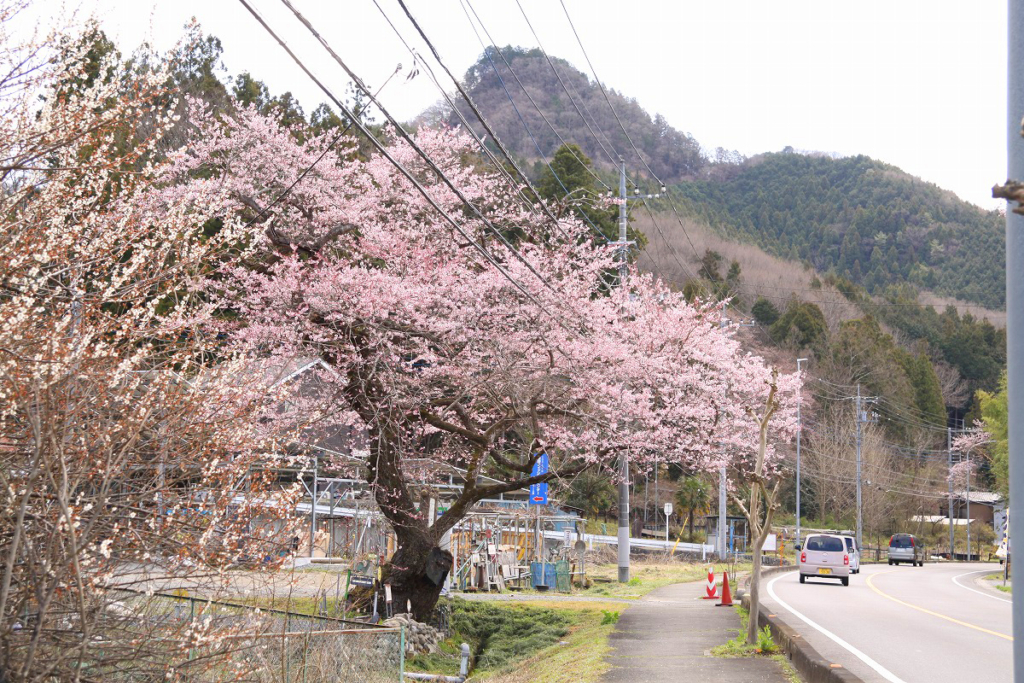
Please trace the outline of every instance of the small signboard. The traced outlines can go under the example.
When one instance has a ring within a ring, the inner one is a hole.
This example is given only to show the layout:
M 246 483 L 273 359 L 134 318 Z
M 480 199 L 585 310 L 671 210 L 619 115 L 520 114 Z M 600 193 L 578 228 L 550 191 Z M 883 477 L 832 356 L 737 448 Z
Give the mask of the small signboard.
M 763 546 L 762 547 L 762 552 L 777 552 L 777 534 L 769 533 L 766 538 Z
M 531 484 L 529 494 L 529 505 L 546 505 L 548 502 L 548 483 Z M 548 473 L 549 469 L 549 457 L 546 453 L 542 453 L 534 465 L 531 472 L 531 477 L 539 476 Z
M 670 501 L 664 504 L 664 514 L 668 517 L 672 516 L 673 510 L 673 505 Z
M 355 586 L 372 587 L 374 584 L 374 577 L 370 576 L 353 574 L 351 577 L 350 583 Z

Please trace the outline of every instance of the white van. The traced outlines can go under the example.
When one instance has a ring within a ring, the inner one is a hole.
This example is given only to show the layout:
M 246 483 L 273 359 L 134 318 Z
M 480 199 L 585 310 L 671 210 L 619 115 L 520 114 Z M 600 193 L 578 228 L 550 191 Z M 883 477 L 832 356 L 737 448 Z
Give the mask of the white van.
M 855 537 L 847 534 L 841 534 L 841 535 L 845 542 L 847 552 L 850 558 L 850 574 L 860 574 L 860 566 L 861 554 L 859 549 L 857 546 Z
M 845 540 L 842 536 L 827 534 L 813 534 L 808 536 L 800 549 L 799 564 L 799 577 L 800 583 L 804 583 L 808 577 L 839 579 L 844 586 L 848 586 L 851 571 L 850 562 L 850 555 L 847 551 Z

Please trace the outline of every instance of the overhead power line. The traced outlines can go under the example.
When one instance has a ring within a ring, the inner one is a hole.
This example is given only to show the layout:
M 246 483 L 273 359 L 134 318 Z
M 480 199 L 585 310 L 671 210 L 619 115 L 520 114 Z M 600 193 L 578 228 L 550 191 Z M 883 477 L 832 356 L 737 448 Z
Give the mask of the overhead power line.
M 407 178 L 434 209 L 489 263 L 525 297 L 566 330 L 576 334 L 561 318 L 553 313 L 528 290 L 522 283 L 518 282 L 482 244 L 477 243 L 453 217 L 442 208 L 415 176 L 388 151 L 386 147 L 378 141 L 353 112 L 318 78 L 310 70 L 279 35 L 270 26 L 256 9 L 246 0 L 238 0 L 277 42 L 300 68 L 356 126 L 379 152 Z M 359 80 L 359 87 L 371 97 L 371 101 L 391 120 L 390 115 L 379 103 Z M 427 161 L 442 177 L 447 178 L 428 157 Z

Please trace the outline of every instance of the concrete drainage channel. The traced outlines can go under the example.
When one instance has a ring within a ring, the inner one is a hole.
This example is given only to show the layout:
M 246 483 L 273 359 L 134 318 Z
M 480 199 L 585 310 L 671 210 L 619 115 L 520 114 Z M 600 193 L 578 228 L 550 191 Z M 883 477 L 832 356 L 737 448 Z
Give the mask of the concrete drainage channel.
M 470 649 L 468 643 L 462 643 L 461 648 L 460 676 L 449 676 L 424 673 L 406 672 L 403 674 L 405 678 L 420 681 L 431 681 L 447 683 L 464 683 L 468 676 Z
M 761 603 L 757 617 L 758 628 L 769 627 L 774 641 L 806 683 L 863 683 L 862 679 L 844 668 L 836 665 L 822 657 L 803 637 L 776 615 L 771 615 L 765 606 Z M 765 568 L 761 574 L 762 590 L 766 579 L 777 574 L 797 570 L 794 566 Z M 745 590 L 741 600 L 743 606 L 749 610 L 750 602 L 749 593 Z

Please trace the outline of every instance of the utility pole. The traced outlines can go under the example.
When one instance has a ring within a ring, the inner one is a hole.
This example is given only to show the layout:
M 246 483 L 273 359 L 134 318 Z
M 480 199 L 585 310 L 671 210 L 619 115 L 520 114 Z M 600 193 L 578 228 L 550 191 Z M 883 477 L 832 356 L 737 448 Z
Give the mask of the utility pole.
M 1011 210 L 1006 210 L 1006 289 L 1008 382 L 1008 424 L 1024 425 L 1024 319 L 1021 308 L 1024 302 L 1024 217 Z M 1024 7 L 1021 3 L 1010 0 L 1008 6 L 1007 161 L 1007 179 L 1024 179 L 1024 141 L 1021 137 L 1021 121 L 1024 108 Z M 1011 429 L 1008 437 L 1010 481 L 1009 485 L 1010 517 L 1018 522 L 1015 529 L 1019 529 L 1024 518 L 1024 429 Z M 1024 588 L 1019 586 L 1012 602 L 1014 683 L 1024 683 L 1024 597 L 1020 594 Z M 1009 548 L 1012 554 L 1012 529 Z
M 630 526 L 629 469 L 628 455 L 624 452 L 621 457 L 621 477 L 619 485 L 618 552 L 618 579 L 621 584 L 629 581 L 630 563 Z M 628 271 L 628 248 L 634 242 L 627 240 L 628 212 L 627 208 L 628 200 L 656 198 L 661 195 L 640 194 L 638 188 L 632 198 L 627 195 L 626 184 L 625 162 L 620 159 L 619 206 L 619 230 L 618 241 L 614 244 L 618 247 L 620 260 L 619 275 L 619 286 L 624 287 Z M 662 193 L 666 190 L 662 186 Z
M 953 496 L 953 483 L 951 477 L 947 477 L 948 481 L 948 516 L 950 560 L 954 560 L 954 539 Z M 948 465 L 948 470 L 951 474 L 953 465 L 952 456 L 952 428 L 947 426 L 947 443 Z
M 726 532 L 725 530 L 727 518 L 726 509 L 726 468 L 724 465 L 720 468 L 719 477 L 719 511 L 718 534 L 717 544 L 719 560 L 723 562 L 726 558 Z
M 861 396 L 861 389 L 858 383 L 856 401 L 856 503 L 857 507 L 856 538 L 858 550 L 862 549 L 862 424 L 877 422 L 873 412 L 870 416 L 862 407 L 864 403 L 874 402 L 874 398 Z
M 801 393 L 798 397 L 797 410 L 798 426 L 796 452 L 796 545 L 801 545 L 801 445 L 802 423 L 801 415 L 802 389 Z M 798 358 L 796 362 L 799 376 L 801 372 L 801 363 L 808 360 L 805 358 Z

